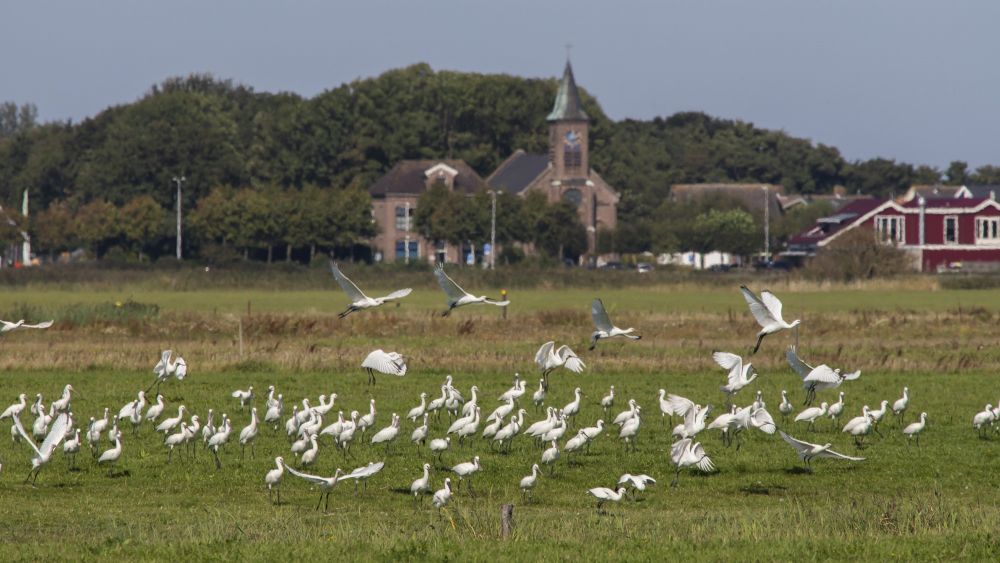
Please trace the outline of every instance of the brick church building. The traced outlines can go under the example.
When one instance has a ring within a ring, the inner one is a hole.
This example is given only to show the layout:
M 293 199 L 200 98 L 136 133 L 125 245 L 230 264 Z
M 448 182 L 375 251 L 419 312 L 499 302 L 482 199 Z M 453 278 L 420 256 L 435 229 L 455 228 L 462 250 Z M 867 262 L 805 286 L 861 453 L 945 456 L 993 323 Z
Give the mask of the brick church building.
M 598 232 L 616 228 L 619 194 L 589 166 L 589 118 L 583 109 L 571 66 L 567 61 L 552 110 L 547 119 L 549 126 L 549 154 L 533 154 L 518 150 L 499 165 L 497 169 L 484 180 L 465 161 L 448 159 L 406 160 L 398 163 L 371 186 L 373 214 L 380 230 L 373 242 L 374 250 L 383 261 L 425 260 L 451 262 L 462 261 L 471 250 L 426 240 L 417 233 L 412 220 L 420 195 L 437 182 L 442 182 L 451 189 L 469 194 L 488 189 L 502 190 L 521 196 L 534 191 L 545 193 L 550 202 L 567 201 L 577 208 L 581 222 L 587 229 L 587 256 L 596 256 Z M 480 245 L 489 241 L 472 241 Z

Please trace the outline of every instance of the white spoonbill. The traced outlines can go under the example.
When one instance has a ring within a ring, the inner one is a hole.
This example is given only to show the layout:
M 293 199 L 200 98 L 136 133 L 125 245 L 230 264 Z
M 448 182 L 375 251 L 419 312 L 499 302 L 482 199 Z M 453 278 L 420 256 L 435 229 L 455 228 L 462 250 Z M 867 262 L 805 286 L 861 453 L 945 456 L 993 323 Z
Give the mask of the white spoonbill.
M 630 419 L 634 417 L 638 407 L 637 402 L 633 399 L 629 399 L 628 404 L 629 408 L 617 415 L 613 420 L 612 424 L 620 426 Z
M 563 415 L 571 420 L 571 421 L 575 419 L 575 415 L 579 412 L 582 394 L 580 389 L 582 388 L 576 387 L 574 391 L 574 400 L 567 404 L 563 409 Z
M 851 373 L 843 374 L 840 369 L 833 369 L 824 364 L 814 368 L 799 357 L 795 346 L 789 346 L 786 352 L 786 359 L 791 368 L 803 379 L 803 388 L 807 393 L 804 404 L 811 405 L 818 391 L 837 388 L 845 381 L 855 380 L 859 378 L 861 374 L 860 370 Z
M 838 396 L 838 401 L 830 405 L 827 410 L 827 416 L 836 424 L 844 410 L 844 399 L 845 393 L 841 391 Z
M 383 297 L 371 298 L 367 296 L 349 279 L 341 272 L 337 263 L 332 261 L 331 270 L 334 278 L 348 296 L 351 301 L 350 306 L 338 315 L 341 319 L 354 312 L 380 306 L 387 302 L 404 298 L 412 292 L 411 288 L 395 291 Z
M 14 426 L 23 439 L 34 450 L 35 454 L 31 460 L 32 468 L 25 480 L 26 484 L 30 478 L 33 485 L 42 467 L 49 462 L 53 453 L 65 436 L 69 421 L 69 415 L 64 413 L 55 418 L 41 446 L 36 445 L 34 441 L 25 430 L 17 416 L 12 417 Z
M 253 407 L 251 410 L 251 420 L 249 424 L 241 430 L 239 437 L 239 442 L 241 446 L 241 460 L 244 458 L 246 445 L 250 443 L 252 456 L 255 457 L 255 440 L 258 434 L 258 425 L 257 408 Z
M 430 490 L 429 474 L 430 464 L 424 463 L 422 469 L 422 476 L 418 478 L 411 483 L 410 491 L 414 498 L 414 503 L 421 499 L 424 494 Z
M 339 481 L 345 480 L 341 469 L 337 468 L 333 477 L 322 477 L 300 472 L 282 462 L 283 467 L 292 475 L 300 478 L 319 487 L 320 491 L 320 495 L 315 510 L 318 510 L 325 497 L 326 501 L 324 509 L 324 513 L 328 512 L 329 496 L 332 490 Z
M 471 479 L 472 475 L 481 469 L 479 456 L 475 456 L 471 462 L 467 462 L 461 463 L 453 467 L 452 470 L 459 478 L 459 490 L 462 482 L 468 477 L 469 481 L 468 487 L 470 494 L 473 493 Z
M 155 385 L 157 388 L 157 393 L 159 393 L 159 386 L 171 377 L 175 377 L 179 381 L 184 379 L 187 373 L 187 366 L 185 361 L 182 357 L 178 357 L 176 361 L 172 361 L 172 350 L 166 350 L 161 353 L 161 358 L 154 367 L 153 371 L 155 378 L 152 384 L 145 391 L 148 393 Z
M 554 341 L 549 341 L 542 345 L 536 354 L 535 359 L 536 364 L 540 367 L 543 373 L 544 386 L 547 390 L 547 375 L 556 369 L 563 367 L 575 373 L 580 373 L 587 367 L 584 363 L 567 345 L 563 345 L 556 350 Z
M 231 393 L 232 398 L 239 399 L 241 411 L 248 403 L 252 403 L 255 397 L 253 390 L 253 386 L 251 385 L 245 390 L 237 389 Z
M 494 436 L 494 441 L 498 443 L 500 451 L 504 451 L 506 445 L 506 451 L 509 451 L 513 440 L 520 432 L 524 422 L 525 409 L 519 409 L 518 414 L 511 417 L 509 424 L 499 429 Z
M 778 431 L 784 441 L 796 449 L 799 456 L 803 461 L 807 469 L 811 472 L 811 459 L 818 457 L 822 457 L 852 461 L 864 461 L 866 458 L 854 457 L 838 453 L 830 449 L 831 444 L 827 443 L 823 445 L 809 443 L 794 438 L 782 431 Z
M 408 413 L 406 417 L 408 419 L 415 422 L 419 418 L 425 415 L 426 411 L 427 402 L 426 400 L 427 396 L 427 392 L 420 392 L 420 405 L 411 409 Z
M 986 436 L 986 430 L 988 430 L 988 426 L 994 422 L 995 418 L 992 407 L 992 404 L 987 404 L 984 410 L 974 415 L 972 422 L 973 428 L 976 429 L 979 437 L 984 439 Z
M 357 484 L 359 481 L 364 483 L 364 490 L 367 491 L 367 480 L 379 472 L 384 466 L 384 462 L 371 462 L 363 467 L 358 468 L 343 476 L 342 479 L 355 479 L 355 495 L 358 488 Z
M 433 505 L 440 510 L 449 503 L 452 493 L 450 486 L 451 482 L 450 478 L 446 478 L 442 489 L 436 491 L 433 496 L 432 501 Z
M 645 491 L 648 486 L 656 484 L 656 480 L 645 474 L 634 475 L 626 472 L 625 474 L 621 475 L 618 481 L 618 485 L 631 487 L 634 499 L 637 491 Z
M 575 452 L 589 443 L 589 437 L 582 429 L 577 432 L 577 434 L 568 440 L 564 446 L 564 451 L 568 454 Z
M 52 403 L 51 406 L 57 413 L 68 412 L 70 409 L 70 405 L 72 398 L 72 393 L 75 391 L 71 384 L 67 384 L 64 388 L 60 398 Z
M 782 399 L 779 405 L 778 409 L 784 419 L 794 411 L 794 407 L 787 398 L 787 391 L 783 389 L 781 392 Z
M 461 416 L 469 416 L 478 404 L 478 397 L 479 389 L 477 385 L 473 385 L 470 390 L 471 394 L 470 400 L 466 402 L 462 405 L 461 412 Z M 502 397 L 500 400 L 505 401 L 506 399 Z M 448 400 L 446 397 L 446 403 Z
M 476 297 L 464 290 L 445 273 L 443 264 L 439 263 L 436 268 L 434 273 L 441 288 L 448 298 L 448 309 L 441 314 L 444 317 L 448 316 L 453 309 L 463 306 L 474 304 L 489 304 L 504 307 L 510 304 L 508 300 L 500 301 L 483 296 Z
M 868 405 L 863 405 L 862 416 L 853 418 L 846 423 L 842 430 L 844 433 L 848 433 L 854 436 L 857 448 L 861 450 L 864 437 L 871 432 L 873 425 Z
M 22 393 L 18 396 L 18 401 L 12 404 L 4 410 L 2 414 L 0 414 L 0 420 L 19 416 L 27 405 L 26 400 L 26 394 Z
M 75 463 L 76 455 L 79 453 L 81 445 L 80 433 L 80 429 L 78 428 L 74 430 L 74 437 L 65 441 L 63 445 L 63 453 L 70 458 L 70 468 L 72 471 L 76 467 Z
M 541 462 L 546 465 L 550 466 L 550 475 L 554 474 L 555 464 L 561 455 L 556 441 L 554 440 L 549 443 L 551 443 L 551 447 L 547 449 L 542 453 Z
M 175 447 L 184 443 L 188 435 L 186 422 L 181 422 L 179 431 L 166 437 L 163 444 L 168 448 L 168 463 L 170 463 L 172 459 L 172 453 Z
M 381 349 L 377 349 L 369 354 L 365 359 L 361 365 L 367 371 L 369 378 L 368 384 L 372 385 L 376 384 L 375 371 L 388 375 L 402 376 L 406 374 L 407 368 L 405 357 L 396 352 L 386 352 Z
M 826 415 L 828 411 L 828 403 L 822 401 L 820 407 L 811 407 L 806 409 L 797 415 L 794 420 L 796 422 L 805 421 L 809 423 L 808 428 L 810 431 L 815 430 L 815 421 L 820 418 Z
M 399 433 L 400 419 L 396 413 L 392 413 L 391 422 L 390 426 L 383 429 L 374 434 L 371 440 L 372 445 L 377 444 L 384 443 L 386 448 L 386 455 L 388 455 L 391 443 L 396 439 Z
M 165 434 L 180 424 L 183 419 L 184 415 L 187 411 L 186 406 L 180 405 L 178 409 L 178 413 L 176 417 L 165 419 L 156 427 L 156 432 L 162 432 Z
M 276 468 L 268 471 L 265 475 L 264 481 L 267 488 L 268 489 L 269 499 L 274 503 L 272 496 L 276 491 L 277 497 L 277 504 L 280 504 L 280 487 L 284 473 L 284 461 L 282 457 L 278 456 L 275 459 Z
M 303 452 L 300 458 L 300 467 L 304 468 L 313 465 L 318 457 L 319 449 L 316 433 L 309 436 L 310 448 Z
M 873 430 L 881 437 L 881 433 L 878 429 L 879 424 L 889 410 L 889 402 L 886 400 L 882 400 L 879 409 L 870 410 L 869 415 L 871 419 Z
M 579 431 L 583 433 L 587 436 L 587 442 L 586 446 L 589 453 L 590 443 L 596 439 L 603 431 L 605 423 L 603 419 L 598 419 L 594 426 L 583 428 Z
M 151 423 L 155 423 L 162 414 L 165 407 L 163 396 L 158 394 L 156 397 L 156 403 L 150 405 L 145 414 L 145 419 Z
M 264 420 L 265 424 L 273 426 L 273 430 L 276 434 L 283 413 L 284 403 L 282 394 L 278 394 L 273 404 L 269 405 L 265 413 Z
M 906 410 L 909 402 L 908 387 L 904 387 L 901 398 L 895 401 L 892 406 L 892 411 L 898 422 Z
M 710 459 L 705 452 L 700 442 L 694 442 L 689 438 L 684 438 L 673 444 L 671 448 L 671 460 L 676 469 L 674 481 L 670 484 L 672 488 L 678 485 L 680 472 L 683 468 L 690 467 L 695 467 L 701 471 L 707 473 L 713 471 L 715 467 Z
M 526 380 L 519 380 L 519 374 L 515 374 L 515 381 L 514 385 L 499 397 L 497 401 L 505 401 L 509 398 L 513 399 L 515 402 L 521 398 L 526 392 Z
M 627 451 L 631 445 L 632 452 L 636 451 L 637 443 L 637 437 L 641 424 L 641 416 L 640 418 L 641 407 L 637 407 L 636 414 L 622 425 L 619 432 L 619 437 L 624 440 L 626 449 Z
M 607 416 L 609 410 L 613 407 L 614 403 L 615 395 L 615 389 L 613 385 L 611 385 L 608 394 L 603 397 L 600 402 L 601 407 L 603 408 L 606 416 Z
M 46 329 L 52 326 L 54 321 L 52 320 L 46 321 L 36 324 L 26 324 L 23 318 L 16 322 L 12 322 L 0 320 L 0 334 L 4 334 L 23 329 Z
M 756 343 L 750 355 L 756 354 L 764 337 L 771 334 L 787 329 L 794 329 L 800 324 L 801 320 L 795 320 L 791 323 L 787 323 L 782 317 L 782 303 L 774 294 L 767 290 L 762 291 L 759 298 L 745 286 L 741 286 L 741 291 L 749 306 L 751 312 L 755 319 L 762 328 L 758 334 Z
M 515 407 L 514 400 L 511 396 L 505 402 L 505 404 L 498 406 L 486 419 L 487 422 L 494 420 L 502 420 L 512 413 Z M 449 433 L 451 433 L 453 429 L 449 428 Z M 455 424 L 453 424 L 451 428 L 455 428 Z
M 613 325 L 601 299 L 595 298 L 592 302 L 591 311 L 593 321 L 595 325 L 595 331 L 592 332 L 589 350 L 594 350 L 599 340 L 616 337 L 622 337 L 634 340 L 642 339 L 640 335 L 633 334 L 635 330 L 634 328 L 621 329 Z
M 546 384 L 544 379 L 539 379 L 539 388 L 533 393 L 532 397 L 532 401 L 536 408 L 536 410 L 541 407 L 545 400 L 546 396 Z
M 429 414 L 425 413 L 423 415 L 423 424 L 412 431 L 411 436 L 411 440 L 414 444 L 421 445 L 425 443 L 429 431 L 428 422 Z
M 446 437 L 442 439 L 440 438 L 431 440 L 428 446 L 431 452 L 437 454 L 438 461 L 442 463 L 442 456 L 444 452 L 450 448 L 450 437 Z
M 619 487 L 616 491 L 605 487 L 596 487 L 588 490 L 588 494 L 594 496 L 597 500 L 597 511 L 600 515 L 604 503 L 609 501 L 618 502 L 622 499 L 626 491 L 626 487 Z
M 758 376 L 751 363 L 744 364 L 741 357 L 733 353 L 717 351 L 713 353 L 712 357 L 719 366 L 728 371 L 728 383 L 719 389 L 728 395 L 729 401 L 733 398 L 737 392 L 745 387 Z
M 144 391 L 139 391 L 136 399 L 124 405 L 120 410 L 116 418 L 120 420 L 131 420 L 136 416 L 136 412 L 138 412 L 141 421 L 142 411 L 146 406 L 146 399 Z
M 111 477 L 113 468 L 121 457 L 123 451 L 120 431 L 116 431 L 114 435 L 115 444 L 112 448 L 105 451 L 101 454 L 98 460 L 98 464 L 101 465 L 106 463 L 109 467 L 109 477 Z
M 527 495 L 527 502 L 531 502 L 533 498 L 533 491 L 537 483 L 538 478 L 540 475 L 540 468 L 538 464 L 533 464 L 531 474 L 522 478 L 519 483 L 519 486 L 523 500 Z
M 919 436 L 926 426 L 927 412 L 922 412 L 919 421 L 910 424 L 903 429 L 903 434 L 909 438 L 915 438 L 918 446 L 919 446 Z

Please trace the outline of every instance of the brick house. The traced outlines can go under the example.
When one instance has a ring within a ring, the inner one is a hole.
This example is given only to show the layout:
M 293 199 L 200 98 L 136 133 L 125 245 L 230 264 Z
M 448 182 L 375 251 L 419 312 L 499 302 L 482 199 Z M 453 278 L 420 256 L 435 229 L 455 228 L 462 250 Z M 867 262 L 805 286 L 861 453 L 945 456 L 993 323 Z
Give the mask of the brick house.
M 588 255 L 596 256 L 598 232 L 613 229 L 617 226 L 618 193 L 589 166 L 589 118 L 582 108 L 571 65 L 567 62 L 552 111 L 547 117 L 549 128 L 549 154 L 532 154 L 518 149 L 484 180 L 466 163 L 460 160 L 402 160 L 370 187 L 374 216 L 380 232 L 373 242 L 374 251 L 385 261 L 416 259 L 451 262 L 460 261 L 470 250 L 426 241 L 413 230 L 412 219 L 420 195 L 437 181 L 442 180 L 451 188 L 469 193 L 492 188 L 523 196 L 534 190 L 544 192 L 550 202 L 567 201 L 577 208 L 581 222 L 587 228 Z

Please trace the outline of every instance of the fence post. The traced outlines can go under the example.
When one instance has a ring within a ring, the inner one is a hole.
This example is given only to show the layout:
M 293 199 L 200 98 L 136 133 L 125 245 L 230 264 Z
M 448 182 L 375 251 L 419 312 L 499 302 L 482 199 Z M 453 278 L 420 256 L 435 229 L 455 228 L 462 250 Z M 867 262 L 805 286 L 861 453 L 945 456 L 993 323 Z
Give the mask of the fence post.
M 500 293 L 501 301 L 508 301 L 508 293 L 506 289 L 501 289 Z M 506 305 L 502 307 L 502 317 L 505 321 L 507 318 L 507 307 Z
M 504 504 L 501 508 L 501 535 L 503 539 L 508 539 L 512 533 L 513 523 L 513 504 Z
M 240 361 L 243 361 L 244 357 L 244 349 L 243 332 L 242 319 L 239 319 L 238 324 L 238 329 L 239 351 Z

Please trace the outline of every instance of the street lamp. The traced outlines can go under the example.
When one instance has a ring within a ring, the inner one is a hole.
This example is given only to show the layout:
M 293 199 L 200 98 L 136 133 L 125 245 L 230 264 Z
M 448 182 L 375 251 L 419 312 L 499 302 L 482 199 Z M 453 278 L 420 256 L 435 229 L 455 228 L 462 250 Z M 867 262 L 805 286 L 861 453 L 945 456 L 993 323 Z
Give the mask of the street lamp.
M 182 197 L 182 184 L 187 180 L 183 175 L 179 177 L 174 176 L 173 179 L 177 186 L 176 201 L 176 257 L 179 262 L 182 258 L 182 205 L 181 201 Z
M 764 247 L 765 261 L 770 262 L 769 229 L 769 186 L 765 185 L 762 188 L 764 192 Z
M 491 218 L 490 255 L 490 268 L 491 270 L 495 269 L 495 260 L 497 251 L 495 242 L 496 238 L 496 214 L 497 192 L 498 191 L 490 189 L 489 192 L 492 198 Z

